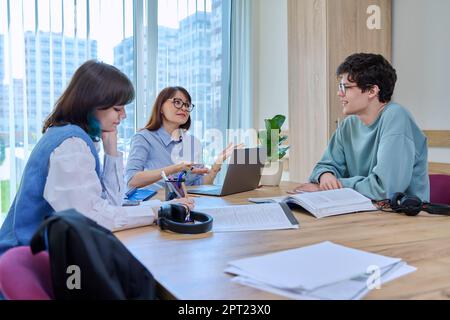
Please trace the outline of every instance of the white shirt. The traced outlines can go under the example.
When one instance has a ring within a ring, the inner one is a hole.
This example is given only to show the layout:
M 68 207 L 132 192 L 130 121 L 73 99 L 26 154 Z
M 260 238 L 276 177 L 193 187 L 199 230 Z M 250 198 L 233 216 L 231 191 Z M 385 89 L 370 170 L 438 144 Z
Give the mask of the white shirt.
M 95 170 L 95 159 L 89 147 L 82 139 L 74 137 L 66 140 L 51 153 L 48 174 L 43 196 L 56 212 L 70 209 L 74 209 L 106 228 L 112 231 L 154 224 L 161 201 L 157 200 L 143 202 L 140 206 L 126 207 L 121 206 L 123 200 L 125 189 L 123 177 L 123 156 L 113 157 L 105 154 L 100 181 Z

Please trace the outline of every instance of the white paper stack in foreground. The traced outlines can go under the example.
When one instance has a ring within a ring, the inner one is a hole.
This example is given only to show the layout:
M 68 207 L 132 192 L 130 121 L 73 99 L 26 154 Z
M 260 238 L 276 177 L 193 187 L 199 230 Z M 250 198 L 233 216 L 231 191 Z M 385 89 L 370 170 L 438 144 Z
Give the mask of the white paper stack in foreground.
M 339 300 L 360 299 L 366 295 L 370 290 L 380 286 L 385 283 L 417 270 L 398 258 L 392 258 L 346 247 L 329 242 L 323 242 L 311 246 L 279 252 L 258 257 L 248 258 L 229 262 L 229 267 L 224 271 L 236 275 L 232 281 L 294 299 L 335 299 Z

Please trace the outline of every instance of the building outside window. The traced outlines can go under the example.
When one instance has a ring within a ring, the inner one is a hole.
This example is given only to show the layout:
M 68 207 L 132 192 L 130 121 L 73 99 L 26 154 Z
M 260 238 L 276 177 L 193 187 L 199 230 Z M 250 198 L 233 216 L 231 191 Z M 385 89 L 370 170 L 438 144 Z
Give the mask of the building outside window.
M 196 106 L 192 114 L 194 126 L 192 130 L 200 139 L 208 129 L 225 130 L 227 123 L 223 119 L 224 110 L 229 107 L 223 101 L 224 87 L 228 87 L 228 78 L 221 76 L 228 62 L 221 60 L 228 44 L 223 42 L 224 34 L 229 31 L 223 28 L 224 19 L 228 19 L 228 0 L 146 0 L 146 4 L 157 2 L 157 21 L 144 21 L 148 24 L 157 24 L 157 44 L 156 61 L 136 61 L 134 30 L 138 27 L 135 10 L 136 0 L 0 0 L 0 224 L 8 210 L 18 188 L 27 158 L 41 136 L 42 125 L 76 69 L 86 60 L 97 59 L 114 65 L 124 72 L 136 85 L 136 69 L 141 68 L 147 69 L 147 63 L 156 63 L 156 79 L 146 74 L 155 89 L 148 99 L 152 103 L 157 93 L 167 86 L 184 86 L 190 93 Z M 138 129 L 136 125 L 138 117 L 148 119 L 151 108 L 138 114 L 139 107 L 134 103 L 126 108 L 128 117 L 119 128 L 119 146 L 127 157 L 131 138 Z M 211 155 L 205 150 L 205 162 L 211 162 Z M 144 56 L 150 48 L 144 41 Z M 144 39 L 147 39 L 147 28 L 144 28 Z M 144 88 L 145 93 L 150 95 L 148 88 Z

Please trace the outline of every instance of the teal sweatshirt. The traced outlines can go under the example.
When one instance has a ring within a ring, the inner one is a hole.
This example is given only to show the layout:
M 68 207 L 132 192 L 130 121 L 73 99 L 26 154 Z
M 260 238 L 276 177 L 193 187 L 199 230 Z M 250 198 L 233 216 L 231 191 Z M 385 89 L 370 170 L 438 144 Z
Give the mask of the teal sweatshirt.
M 341 124 L 333 136 L 329 145 L 322 158 L 311 174 L 310 181 L 317 184 L 321 175 L 326 172 L 331 172 L 340 180 L 344 187 L 351 188 L 374 200 L 381 200 L 390 198 L 395 192 L 402 192 L 419 197 L 423 201 L 429 201 L 428 151 L 426 138 L 415 122 L 411 114 L 403 107 L 395 103 L 389 103 L 375 122 L 367 127 L 357 116 L 349 116 Z

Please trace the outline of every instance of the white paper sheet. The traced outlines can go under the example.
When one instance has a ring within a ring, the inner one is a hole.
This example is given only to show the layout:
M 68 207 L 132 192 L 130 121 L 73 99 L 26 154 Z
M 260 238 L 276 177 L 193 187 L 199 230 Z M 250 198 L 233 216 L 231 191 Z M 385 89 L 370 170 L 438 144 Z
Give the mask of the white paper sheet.
M 219 208 L 204 208 L 201 211 L 211 215 L 214 219 L 213 224 L 213 232 L 249 231 L 264 230 L 295 229 L 299 228 L 298 224 L 293 224 L 289 219 L 280 204 L 274 203 L 272 204 L 246 205 L 221 207 Z
M 367 295 L 371 291 L 365 282 L 350 280 L 341 282 L 337 284 L 320 289 L 315 292 L 311 292 L 300 290 L 296 291 L 277 288 L 268 285 L 246 277 L 240 276 L 233 278 L 231 281 L 248 286 L 292 299 L 305 300 L 351 300 L 349 299 L 357 300 L 361 299 Z M 381 278 L 381 284 L 380 289 L 382 289 L 383 285 L 391 281 L 416 271 L 416 268 L 402 263 L 401 267 L 389 275 Z M 374 290 L 377 288 L 371 288 Z
M 229 266 L 234 267 L 233 272 L 237 275 L 243 275 L 274 287 L 292 290 L 305 290 L 310 291 L 326 285 L 329 285 L 357 277 L 365 274 L 374 266 L 382 270 L 401 261 L 401 259 L 387 257 L 342 246 L 329 242 L 325 242 L 297 249 L 279 252 L 263 256 L 243 259 L 230 262 Z

